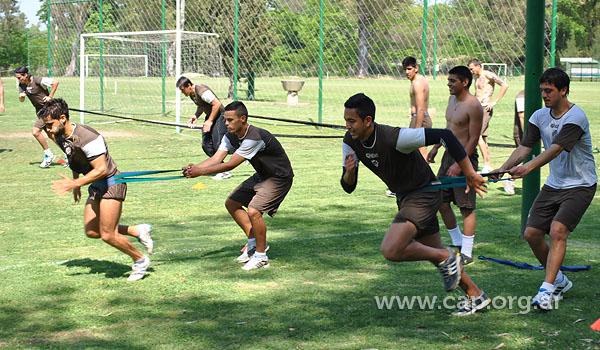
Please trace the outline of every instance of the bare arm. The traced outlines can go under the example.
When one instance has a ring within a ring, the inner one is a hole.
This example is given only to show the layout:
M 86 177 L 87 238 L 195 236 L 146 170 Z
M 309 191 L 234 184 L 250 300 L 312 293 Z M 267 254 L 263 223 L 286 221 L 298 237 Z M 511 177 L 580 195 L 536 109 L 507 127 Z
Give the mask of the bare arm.
M 222 104 L 218 98 L 215 98 L 211 103 L 211 111 L 204 123 L 203 126 L 203 132 L 210 132 L 211 128 L 219 114 L 222 107 Z
M 532 171 L 541 167 L 548 163 L 553 159 L 557 157 L 564 149 L 563 147 L 557 144 L 552 144 L 551 146 L 539 155 L 528 162 L 522 165 L 518 165 L 510 168 L 509 173 L 515 178 L 520 178 L 524 177 Z
M 231 157 L 228 162 L 222 163 L 228 153 L 226 150 L 219 149 L 213 156 L 198 164 L 194 165 L 189 165 L 183 168 L 183 175 L 190 178 L 228 171 L 233 169 L 243 162 L 246 159 L 235 153 Z
M 505 172 L 512 168 L 516 165 L 521 163 L 531 152 L 532 148 L 521 145 L 518 146 L 512 153 L 509 157 L 501 167 L 492 172 Z
M 468 112 L 469 114 L 469 121 L 468 125 L 469 129 L 469 136 L 467 141 L 464 146 L 466 152 L 468 156 L 473 155 L 477 147 L 481 132 L 483 119 L 483 109 L 476 98 L 473 98 Z
M 428 108 L 427 103 L 427 98 L 429 91 L 428 83 L 424 79 L 420 79 L 413 83 L 414 92 L 415 106 L 416 118 L 413 120 L 411 120 L 410 128 L 417 128 L 422 127 L 426 112 Z
M 55 192 L 60 195 L 80 187 L 101 179 L 106 178 L 108 169 L 107 166 L 107 159 L 105 154 L 102 154 L 90 162 L 92 170 L 82 177 L 77 174 L 73 173 L 73 178 L 69 178 L 64 175 L 62 180 L 53 181 L 52 187 Z
M 51 89 L 49 93 L 49 97 L 52 98 L 54 98 L 54 96 L 57 90 L 59 83 L 59 81 L 55 79 L 52 85 L 51 84 Z

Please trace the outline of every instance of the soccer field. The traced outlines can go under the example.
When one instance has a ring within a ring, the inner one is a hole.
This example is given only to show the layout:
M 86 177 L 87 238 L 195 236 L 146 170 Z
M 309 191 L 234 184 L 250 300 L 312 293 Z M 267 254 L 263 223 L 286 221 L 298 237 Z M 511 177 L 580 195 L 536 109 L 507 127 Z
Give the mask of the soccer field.
M 0 348 L 223 349 L 529 349 L 600 349 L 600 333 L 591 331 L 589 325 L 599 317 L 600 251 L 600 193 L 569 240 L 565 265 L 592 265 L 591 271 L 567 274 L 575 286 L 551 314 L 529 309 L 528 302 L 543 279 L 543 271 L 521 270 L 480 260 L 465 268 L 474 280 L 494 301 L 490 310 L 463 318 L 452 317 L 460 292 L 445 293 L 437 270 L 429 262 L 390 263 L 379 252 L 380 242 L 396 212 L 395 200 L 385 196 L 386 185 L 362 166 L 356 191 L 349 196 L 341 188 L 341 139 L 279 139 L 291 159 L 295 174 L 294 185 L 275 218 L 266 218 L 271 269 L 247 273 L 234 261 L 246 239 L 223 206 L 228 193 L 253 172 L 252 166 L 242 164 L 228 181 L 215 181 L 207 177 L 181 180 L 130 184 L 121 222 L 125 224 L 148 223 L 154 225 L 155 250 L 149 275 L 137 283 L 126 282 L 130 259 L 101 241 L 86 238 L 83 229 L 83 203 L 74 204 L 70 195 L 59 197 L 50 190 L 51 182 L 71 172 L 59 165 L 40 170 L 41 148 L 30 134 L 34 113 L 29 100 L 19 104 L 13 79 L 4 78 L 6 112 L 0 115 L 0 204 Z M 86 122 L 105 136 L 110 152 L 121 171 L 174 169 L 206 158 L 201 149 L 199 132 L 186 130 L 177 135 L 173 128 L 87 115 Z M 520 239 L 521 181 L 517 181 L 517 196 L 506 196 L 500 184 L 490 184 L 488 196 L 478 201 L 478 222 L 474 254 L 538 264 L 525 241 Z M 343 125 L 343 101 L 353 93 L 363 91 L 373 98 L 378 107 L 376 122 L 408 126 L 408 81 L 387 79 L 327 79 L 325 86 L 323 122 Z M 288 107 L 278 78 L 261 78 L 256 81 L 257 100 L 246 103 L 252 114 L 316 121 L 316 81 L 308 81 L 300 95 L 300 107 Z M 496 106 L 490 134 L 492 162 L 498 167 L 511 152 L 514 95 L 523 87 L 523 78 L 513 78 L 507 96 Z M 596 162 L 600 166 L 600 117 L 600 83 L 572 82 L 570 100 L 582 107 L 590 119 Z M 276 133 L 312 135 L 343 135 L 342 131 L 329 130 L 250 119 L 250 123 Z M 434 127 L 445 127 L 444 112 L 448 94 L 443 77 L 431 82 L 430 104 L 434 112 Z M 72 107 L 78 108 L 78 80 L 62 79 L 56 97 L 64 97 Z M 382 304 L 383 297 L 435 299 L 431 306 Z M 191 102 L 184 102 L 184 116 L 193 114 Z M 451 242 L 440 219 L 444 243 Z M 174 121 L 172 116 L 146 118 Z M 106 94 L 106 103 L 119 96 Z M 204 189 L 193 188 L 199 183 L 206 185 Z M 223 97 L 223 82 L 217 93 Z M 542 183 L 548 171 L 543 167 Z M 60 155 L 57 145 L 50 145 Z

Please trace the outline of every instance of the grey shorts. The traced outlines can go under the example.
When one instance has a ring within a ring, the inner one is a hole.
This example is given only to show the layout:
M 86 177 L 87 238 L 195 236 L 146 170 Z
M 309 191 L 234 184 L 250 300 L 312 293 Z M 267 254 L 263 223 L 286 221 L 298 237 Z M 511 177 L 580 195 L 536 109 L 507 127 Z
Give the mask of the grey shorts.
M 397 223 L 409 221 L 415 225 L 417 229 L 417 233 L 415 239 L 425 236 L 439 233 L 439 223 L 437 218 L 437 214 L 441 201 L 441 191 L 416 191 L 403 196 L 397 195 L 397 201 L 398 211 L 392 223 Z
M 42 129 L 43 130 L 45 126 L 44 120 L 40 118 L 36 118 L 36 119 L 33 126 L 38 129 Z
M 113 186 L 108 186 L 106 180 L 99 180 L 89 185 L 88 190 L 88 200 L 96 201 L 102 199 L 113 199 L 121 201 L 124 201 L 126 197 L 127 187 L 126 183 L 117 184 L 111 185 Z
M 425 128 L 431 128 L 432 126 L 432 120 L 429 114 L 427 113 L 425 113 L 421 128 L 422 127 Z M 417 116 L 416 113 L 411 113 L 411 123 L 412 125 L 412 121 L 415 120 Z
M 247 208 L 251 207 L 263 213 L 265 212 L 272 217 L 276 214 L 278 208 L 285 198 L 291 188 L 293 182 L 293 178 L 282 178 L 272 177 L 262 180 L 258 174 L 254 174 L 243 182 L 235 189 L 231 193 L 228 198 L 240 203 Z
M 591 203 L 596 191 L 596 184 L 590 187 L 580 187 L 568 189 L 555 189 L 548 186 L 544 185 L 535 200 L 528 215 L 527 226 L 539 229 L 547 233 L 550 231 L 551 223 L 555 220 L 563 224 L 568 228 L 570 232 L 573 232 L 585 212 Z
M 476 207 L 476 191 L 472 190 L 465 194 L 466 187 L 459 187 L 442 190 L 442 203 L 453 203 L 460 208 L 474 210 Z M 438 177 L 446 176 L 447 171 L 455 162 L 448 152 L 445 152 L 442 158 L 440 168 L 438 172 Z M 478 165 L 478 155 L 476 152 L 469 158 L 474 169 L 477 169 Z
M 485 106 L 484 105 L 482 127 L 481 136 L 484 137 L 488 137 L 488 130 L 490 121 L 493 115 L 493 110 L 492 108 L 489 112 L 485 110 Z

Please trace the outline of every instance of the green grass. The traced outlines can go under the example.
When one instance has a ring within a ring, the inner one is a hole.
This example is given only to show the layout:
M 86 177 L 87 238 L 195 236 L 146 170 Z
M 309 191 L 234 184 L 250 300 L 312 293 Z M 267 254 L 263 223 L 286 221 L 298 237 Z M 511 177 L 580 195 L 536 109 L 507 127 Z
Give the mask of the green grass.
M 453 318 L 448 310 L 377 310 L 374 296 L 413 295 L 445 297 L 439 275 L 429 263 L 387 263 L 379 253 L 379 244 L 396 211 L 394 200 L 384 196 L 385 185 L 363 168 L 355 194 L 347 195 L 340 187 L 341 153 L 340 140 L 281 139 L 296 171 L 295 184 L 274 219 L 267 219 L 272 269 L 247 274 L 233 261 L 244 242 L 243 235 L 222 206 L 228 193 L 253 170 L 242 164 L 231 180 L 219 182 L 206 178 L 165 182 L 130 184 L 122 218 L 122 223 L 151 223 L 155 226 L 156 250 L 150 275 L 139 283 L 127 283 L 124 277 L 131 267 L 128 258 L 100 241 L 85 238 L 82 227 L 83 204 L 73 204 L 70 196 L 58 197 L 50 191 L 51 181 L 69 172 L 58 166 L 39 170 L 40 148 L 29 134 L 34 112 L 29 102 L 18 103 L 12 80 L 5 80 L 7 113 L 0 115 L 0 158 L 2 162 L 0 204 L 0 348 L 170 348 L 224 349 L 228 348 L 299 349 L 491 349 L 504 344 L 505 349 L 600 349 L 600 335 L 589 330 L 589 325 L 600 316 L 598 278 L 600 259 L 598 195 L 570 240 L 565 264 L 592 264 L 592 271 L 569 274 L 576 286 L 556 311 L 549 313 L 532 312 L 520 315 L 516 309 L 495 309 L 469 318 Z M 122 171 L 175 168 L 204 159 L 198 133 L 175 134 L 171 128 L 88 116 L 88 123 L 106 136 L 112 156 Z M 519 239 L 520 196 L 506 196 L 499 185 L 491 184 L 488 196 L 479 202 L 475 254 L 535 263 L 534 258 L 526 243 Z M 408 85 L 407 81 L 328 79 L 326 85 L 324 121 L 342 125 L 342 102 L 352 93 L 362 91 L 372 95 L 378 106 L 377 121 L 404 126 L 408 124 Z M 476 282 L 492 297 L 532 296 L 543 279 L 543 272 L 519 270 L 479 260 L 468 270 Z M 315 118 L 314 82 L 308 83 L 299 108 L 287 107 L 278 79 L 258 79 L 257 101 L 248 103 L 250 113 L 299 118 Z M 511 145 L 513 98 L 523 82 L 515 79 L 505 99 L 496 107 L 490 142 Z M 588 113 L 595 141 L 600 136 L 600 106 L 597 99 L 600 84 L 573 82 L 570 97 Z M 431 106 L 437 110 L 433 125 L 442 127 L 447 91 L 441 78 L 431 84 Z M 337 133 L 306 127 L 261 125 L 277 133 Z M 63 79 L 58 94 L 77 106 L 76 80 Z M 491 149 L 494 165 L 500 165 L 512 149 L 497 147 Z M 198 181 L 208 185 L 204 190 L 191 189 Z M 190 115 L 194 109 L 187 103 L 184 111 Z

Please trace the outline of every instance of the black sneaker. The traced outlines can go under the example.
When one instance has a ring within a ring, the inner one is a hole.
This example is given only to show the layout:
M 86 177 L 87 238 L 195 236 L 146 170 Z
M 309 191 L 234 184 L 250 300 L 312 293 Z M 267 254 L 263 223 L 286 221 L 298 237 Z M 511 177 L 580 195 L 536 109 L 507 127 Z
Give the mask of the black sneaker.
M 465 266 L 470 265 L 474 262 L 473 258 L 466 255 L 466 254 L 460 253 L 461 257 L 462 265 Z
M 437 265 L 438 269 L 442 275 L 444 287 L 447 292 L 451 291 L 457 288 L 461 277 L 461 259 L 457 257 L 457 255 L 452 249 L 448 247 L 447 249 L 450 256 L 445 260 Z
M 458 306 L 458 310 L 451 315 L 455 316 L 466 316 L 471 315 L 480 310 L 485 309 L 491 302 L 491 300 L 484 291 L 480 296 L 475 298 L 469 297 L 463 303 Z

